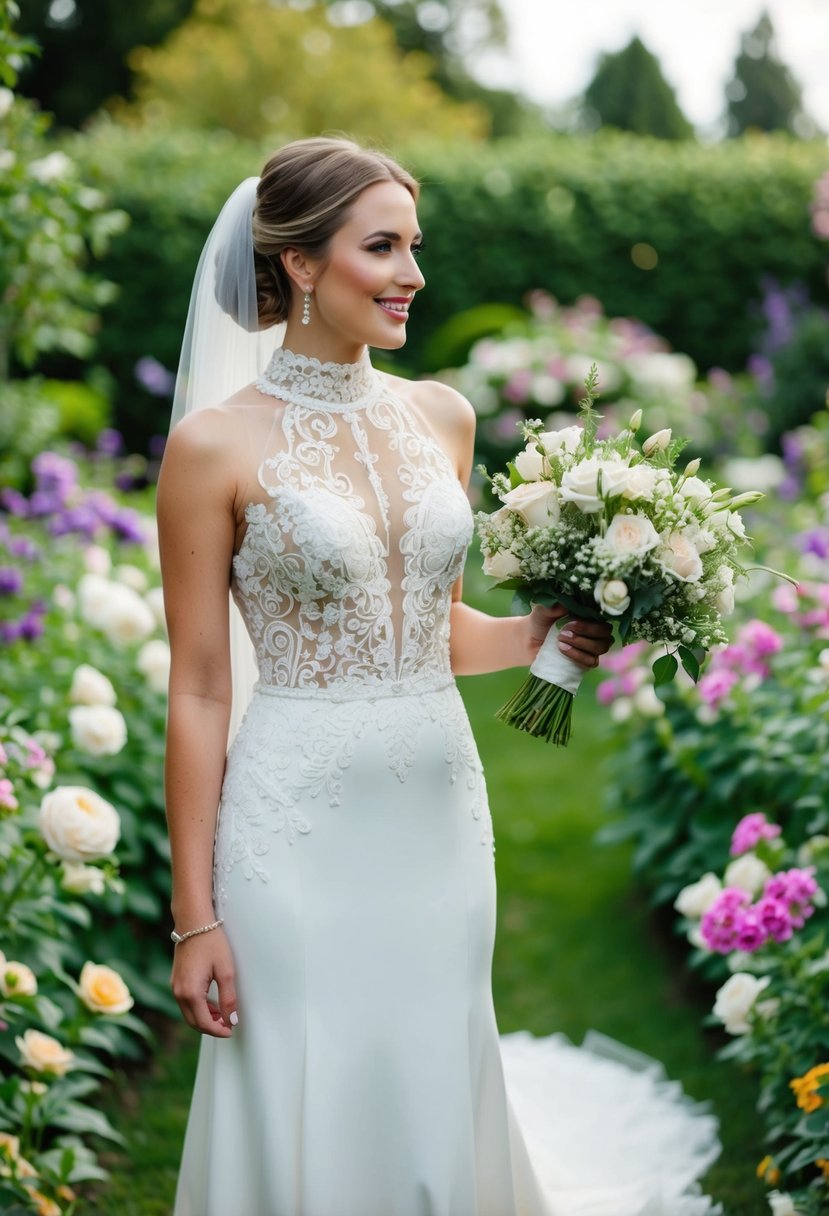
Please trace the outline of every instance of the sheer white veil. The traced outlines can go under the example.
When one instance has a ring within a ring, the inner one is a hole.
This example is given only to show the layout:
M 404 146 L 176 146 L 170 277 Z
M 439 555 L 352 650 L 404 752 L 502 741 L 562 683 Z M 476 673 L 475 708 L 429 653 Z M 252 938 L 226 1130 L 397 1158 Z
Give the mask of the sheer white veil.
M 263 330 L 259 328 L 252 229 L 252 223 L 258 177 L 248 177 L 234 191 L 224 205 L 208 237 L 199 260 L 190 301 L 174 394 L 171 428 L 187 413 L 220 403 L 260 376 L 276 347 L 281 344 L 285 325 L 276 325 Z M 254 651 L 238 609 L 230 599 L 230 640 L 232 675 L 232 706 L 228 742 L 233 739 L 246 709 L 258 674 Z

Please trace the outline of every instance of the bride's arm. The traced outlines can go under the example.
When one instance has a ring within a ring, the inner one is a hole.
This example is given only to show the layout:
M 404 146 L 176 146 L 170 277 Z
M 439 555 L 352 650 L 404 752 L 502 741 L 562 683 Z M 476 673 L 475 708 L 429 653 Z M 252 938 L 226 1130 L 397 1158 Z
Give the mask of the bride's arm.
M 171 664 L 165 768 L 166 807 L 171 848 L 173 888 L 171 908 L 177 932 L 182 933 L 216 921 L 212 891 L 213 849 L 219 799 L 224 770 L 231 697 L 228 615 L 229 576 L 235 533 L 232 486 L 228 483 L 229 449 L 226 422 L 217 410 L 204 410 L 185 419 L 170 435 L 159 478 L 157 504 L 164 599 L 171 649 Z M 189 1025 L 222 1038 L 230 1035 L 230 1015 L 236 1008 L 232 955 L 224 933 L 219 928 L 176 945 L 172 977 L 173 992 Z M 207 990 L 212 979 L 219 987 L 219 1012 L 207 1002 Z
M 533 661 L 553 622 L 569 615 L 561 605 L 551 609 L 537 606 L 526 616 L 492 617 L 461 602 L 462 579 L 454 586 L 450 620 L 450 650 L 452 671 L 457 675 L 481 674 L 518 666 L 529 666 Z M 447 437 L 457 460 L 458 476 L 465 489 L 468 485 L 474 452 L 475 414 L 473 407 L 461 396 L 445 386 L 440 386 L 443 391 L 444 419 L 451 419 L 451 427 L 447 426 Z M 611 629 L 602 622 L 573 619 L 566 624 L 559 637 L 559 647 L 567 657 L 587 669 L 595 667 L 601 655 L 610 648 Z

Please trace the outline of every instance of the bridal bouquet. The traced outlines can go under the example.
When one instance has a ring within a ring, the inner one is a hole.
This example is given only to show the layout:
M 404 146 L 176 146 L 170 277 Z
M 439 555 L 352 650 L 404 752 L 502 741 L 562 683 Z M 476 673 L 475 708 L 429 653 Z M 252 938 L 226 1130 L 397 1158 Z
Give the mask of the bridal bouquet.
M 503 506 L 493 513 L 476 514 L 486 573 L 500 581 L 495 585 L 513 590 L 521 606 L 562 604 L 572 615 L 611 622 L 622 644 L 640 640 L 665 644 L 667 650 L 653 665 L 656 684 L 670 681 L 681 665 L 695 681 L 699 675 L 701 653 L 726 640 L 720 619 L 734 609 L 734 576 L 744 573 L 737 554 L 748 541 L 738 509 L 763 496 L 753 491 L 736 496 L 698 477 L 699 459 L 677 470 L 674 465 L 686 441 L 672 438 L 670 430 L 657 431 L 640 445 L 636 438 L 642 419 L 639 410 L 620 434 L 600 440 L 597 434 L 599 417 L 593 409 L 597 377 L 595 364 L 586 379 L 580 424 L 545 433 L 540 422 L 521 423 L 526 446 L 508 465 L 508 471 L 488 478 Z M 557 627 L 546 638 L 525 682 L 499 712 L 498 718 L 531 734 L 564 746 L 569 739 L 573 696 L 585 671 L 559 651 Z

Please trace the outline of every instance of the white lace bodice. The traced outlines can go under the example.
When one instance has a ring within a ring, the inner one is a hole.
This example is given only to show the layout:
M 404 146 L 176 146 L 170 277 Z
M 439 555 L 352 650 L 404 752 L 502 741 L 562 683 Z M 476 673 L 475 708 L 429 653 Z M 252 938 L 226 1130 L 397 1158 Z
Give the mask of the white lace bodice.
M 472 530 L 471 510 L 449 459 L 428 430 L 428 422 L 394 392 L 367 359 L 352 365 L 324 363 L 278 348 L 257 388 L 282 402 L 258 477 L 270 500 L 247 505 L 245 537 L 233 562 L 232 591 L 254 644 L 262 684 L 283 688 L 312 689 L 423 680 L 449 675 L 449 609 L 451 588 L 460 573 Z

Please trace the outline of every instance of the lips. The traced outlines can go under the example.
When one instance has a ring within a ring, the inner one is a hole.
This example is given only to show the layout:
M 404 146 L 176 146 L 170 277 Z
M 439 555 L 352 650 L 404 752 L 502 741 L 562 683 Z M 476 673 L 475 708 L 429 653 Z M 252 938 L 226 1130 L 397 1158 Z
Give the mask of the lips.
M 388 297 L 386 298 L 375 298 L 375 301 L 382 310 L 388 315 L 399 321 L 404 321 L 408 318 L 409 306 L 411 302 L 411 297 L 402 297 L 400 298 Z

